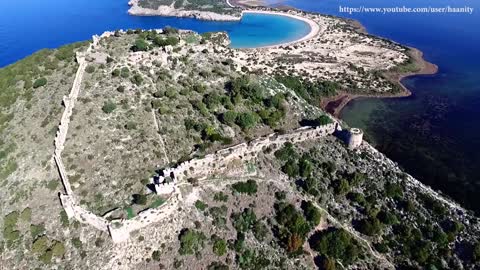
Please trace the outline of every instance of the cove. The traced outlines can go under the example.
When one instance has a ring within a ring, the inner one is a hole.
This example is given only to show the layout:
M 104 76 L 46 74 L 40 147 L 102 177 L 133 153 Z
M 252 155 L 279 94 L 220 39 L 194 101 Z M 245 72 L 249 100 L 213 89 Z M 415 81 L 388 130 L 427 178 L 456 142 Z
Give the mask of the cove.
M 222 22 L 202 21 L 188 18 L 131 16 L 127 14 L 128 7 L 127 0 L 111 0 L 93 1 L 83 0 L 69 1 L 47 0 L 42 1 L 30 0 L 20 0 L 16 1 L 0 1 L 0 67 L 10 64 L 29 55 L 42 48 L 55 48 L 65 44 L 90 39 L 93 34 L 100 34 L 107 30 L 144 28 L 145 29 L 156 29 L 170 26 L 182 29 L 190 29 L 200 33 L 214 31 L 226 31 L 229 35 L 232 42 L 231 46 L 237 48 L 246 48 L 266 46 L 289 42 L 300 38 L 308 34 L 310 30 L 309 25 L 302 21 L 284 16 L 265 14 L 246 13 L 240 22 Z

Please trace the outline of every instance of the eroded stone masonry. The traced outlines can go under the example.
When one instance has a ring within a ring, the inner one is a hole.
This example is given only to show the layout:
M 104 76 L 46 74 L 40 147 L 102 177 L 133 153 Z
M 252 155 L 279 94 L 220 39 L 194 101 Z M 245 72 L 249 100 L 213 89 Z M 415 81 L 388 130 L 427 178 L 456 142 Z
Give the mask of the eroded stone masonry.
M 223 149 L 202 158 L 195 158 L 179 164 L 172 168 L 168 168 L 162 171 L 159 176 L 153 178 L 152 183 L 157 194 L 170 196 L 163 205 L 157 208 L 148 209 L 129 219 L 108 220 L 81 207 L 73 193 L 61 156 L 65 142 L 72 111 L 81 88 L 82 80 L 87 64 L 86 57 L 97 45 L 101 37 L 108 36 L 113 33 L 107 32 L 100 37 L 94 35 L 93 42 L 84 53 L 77 53 L 76 57 L 79 66 L 69 97 L 64 97 L 63 102 L 65 109 L 61 119 L 55 139 L 55 149 L 53 157 L 58 169 L 60 177 L 65 189 L 65 193 L 59 195 L 63 207 L 69 219 L 75 219 L 82 223 L 92 226 L 99 230 L 108 232 L 116 244 L 128 240 L 131 232 L 161 221 L 175 212 L 181 199 L 181 194 L 178 188 L 179 184 L 187 182 L 187 179 L 194 178 L 198 180 L 204 180 L 209 176 L 227 174 L 231 167 L 240 164 L 244 164 L 255 159 L 259 153 L 268 148 L 274 150 L 283 146 L 285 142 L 297 143 L 308 140 L 315 140 L 332 134 L 340 128 L 336 121 L 329 124 L 317 127 L 303 127 L 286 134 L 272 134 L 244 143 Z M 354 133 L 347 145 L 358 147 L 362 142 L 362 137 Z

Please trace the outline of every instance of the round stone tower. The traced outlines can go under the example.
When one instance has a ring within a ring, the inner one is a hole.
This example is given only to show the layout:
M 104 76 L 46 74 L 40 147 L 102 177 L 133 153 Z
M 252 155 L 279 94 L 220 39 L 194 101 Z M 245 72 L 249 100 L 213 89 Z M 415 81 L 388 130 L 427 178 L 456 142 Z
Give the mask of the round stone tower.
M 361 145 L 363 138 L 363 132 L 361 129 L 357 128 L 351 128 L 349 132 L 349 137 L 347 142 L 349 150 L 350 149 L 354 149 Z

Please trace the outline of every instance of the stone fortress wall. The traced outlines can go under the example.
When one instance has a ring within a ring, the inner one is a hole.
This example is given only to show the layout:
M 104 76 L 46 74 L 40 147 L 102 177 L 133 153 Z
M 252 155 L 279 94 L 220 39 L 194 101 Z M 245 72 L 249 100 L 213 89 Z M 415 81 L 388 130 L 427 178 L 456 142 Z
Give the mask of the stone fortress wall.
M 283 146 L 287 142 L 295 143 L 307 140 L 314 140 L 334 133 L 336 129 L 337 123 L 332 123 L 323 126 L 315 127 L 302 127 L 288 134 L 280 135 L 276 133 L 270 134 L 266 136 L 258 138 L 249 142 L 243 143 L 227 148 L 218 151 L 212 154 L 209 154 L 202 158 L 196 158 L 182 163 L 172 169 L 165 170 L 163 174 L 167 176 L 174 175 L 175 181 L 181 181 L 187 178 L 205 179 L 209 175 L 215 174 L 222 171 L 223 168 L 226 168 L 227 164 L 235 160 L 240 160 L 244 162 L 254 159 L 262 151 L 269 147 L 273 150 Z
M 175 167 L 166 169 L 161 173 L 166 177 L 171 177 L 173 181 L 166 184 L 159 184 L 155 185 L 157 194 L 166 194 L 163 189 L 170 191 L 172 187 L 174 193 L 168 200 L 168 205 L 159 209 L 149 209 L 140 213 L 132 219 L 124 220 L 114 220 L 108 227 L 111 237 L 114 242 L 122 242 L 128 240 L 130 232 L 137 230 L 159 221 L 168 214 L 173 213 L 179 199 L 177 195 L 176 185 L 180 182 L 186 181 L 189 178 L 205 179 L 209 176 L 216 174 L 221 174 L 227 170 L 229 163 L 239 160 L 243 163 L 247 162 L 256 158 L 259 153 L 269 147 L 273 150 L 280 148 L 287 142 L 296 143 L 308 140 L 313 140 L 333 134 L 336 130 L 338 124 L 335 122 L 324 126 L 314 127 L 303 127 L 298 129 L 291 133 L 280 135 L 275 133 L 254 140 L 247 143 L 243 143 L 227 148 L 218 151 L 212 154 L 209 154 L 202 158 L 197 158 L 181 163 Z M 160 177 L 161 181 L 162 183 L 165 177 Z
M 98 216 L 83 208 L 76 202 L 68 177 L 65 167 L 62 160 L 61 156 L 65 143 L 69 125 L 75 103 L 79 94 L 84 73 L 87 66 L 86 56 L 97 46 L 100 39 L 98 36 L 94 36 L 93 41 L 84 53 L 77 52 L 76 57 L 77 62 L 79 65 L 69 96 L 64 96 L 63 101 L 65 108 L 63 115 L 62 115 L 54 141 L 55 149 L 53 157 L 58 169 L 61 180 L 65 190 L 65 194 L 59 194 L 61 203 L 69 219 L 76 218 L 79 222 L 88 224 L 100 230 L 104 231 L 108 231 L 108 221 L 102 217 Z
M 77 53 L 77 60 L 79 65 L 71 91 L 68 97 L 64 97 L 63 102 L 65 110 L 62 116 L 54 142 L 55 148 L 53 157 L 58 169 L 61 180 L 65 189 L 65 194 L 59 194 L 62 205 L 69 219 L 74 219 L 94 227 L 99 230 L 109 232 L 113 242 L 120 243 L 128 240 L 131 232 L 135 231 L 160 221 L 173 213 L 177 208 L 181 195 L 176 186 L 178 182 L 182 182 L 189 178 L 205 179 L 210 175 L 219 174 L 226 171 L 231 162 L 236 161 L 247 162 L 256 158 L 258 154 L 270 146 L 274 150 L 280 148 L 287 142 L 296 143 L 308 140 L 313 140 L 333 134 L 340 126 L 337 122 L 317 127 L 303 127 L 287 134 L 271 134 L 246 143 L 242 143 L 207 155 L 202 158 L 196 158 L 182 163 L 173 168 L 168 168 L 163 171 L 163 175 L 171 177 L 172 181 L 155 185 L 158 194 L 170 194 L 169 199 L 160 207 L 143 211 L 136 216 L 127 220 L 123 219 L 110 221 L 85 209 L 78 204 L 73 193 L 61 156 L 63 150 L 74 105 L 80 91 L 84 72 L 88 64 L 86 58 L 91 51 L 96 47 L 101 38 L 111 36 L 114 32 L 105 32 L 101 37 L 93 36 L 93 42 L 84 53 Z M 164 182 L 165 178 L 160 182 Z

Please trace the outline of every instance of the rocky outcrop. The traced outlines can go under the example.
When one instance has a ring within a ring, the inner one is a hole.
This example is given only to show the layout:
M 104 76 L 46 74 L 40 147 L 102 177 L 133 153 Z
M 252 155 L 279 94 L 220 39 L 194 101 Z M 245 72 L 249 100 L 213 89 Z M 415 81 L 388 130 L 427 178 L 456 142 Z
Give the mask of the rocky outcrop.
M 193 18 L 201 20 L 216 21 L 237 21 L 241 20 L 241 14 L 235 15 L 223 14 L 207 11 L 191 10 L 177 9 L 171 6 L 162 5 L 157 8 L 159 9 L 152 9 L 140 7 L 138 4 L 138 0 L 133 0 L 128 3 L 131 7 L 128 11 L 129 15 L 144 16 L 159 16 L 182 17 Z

